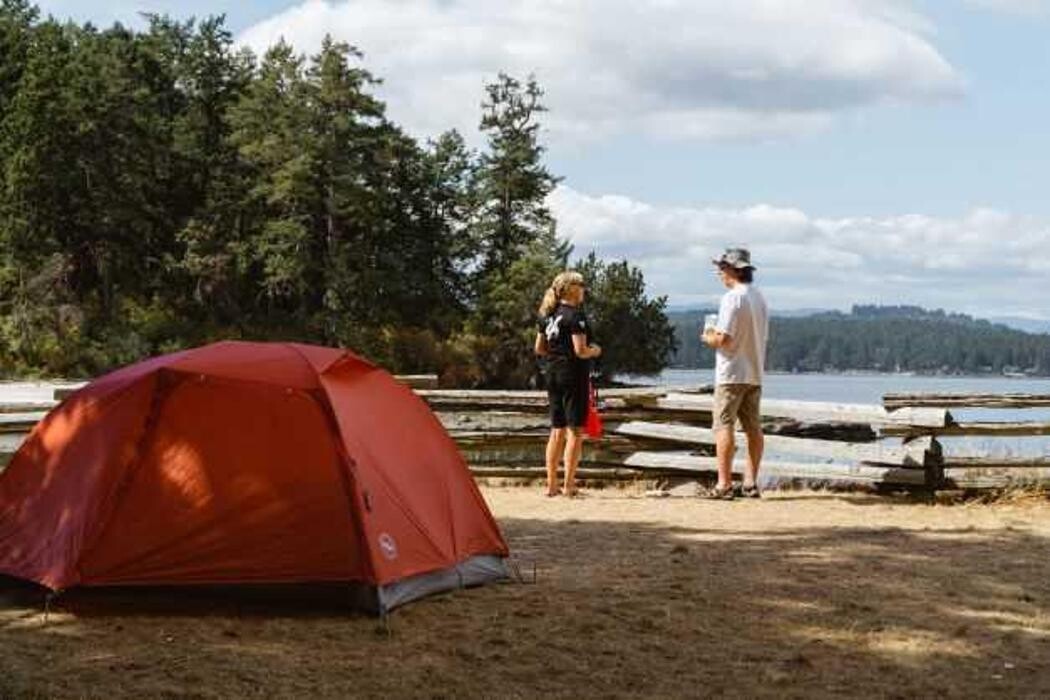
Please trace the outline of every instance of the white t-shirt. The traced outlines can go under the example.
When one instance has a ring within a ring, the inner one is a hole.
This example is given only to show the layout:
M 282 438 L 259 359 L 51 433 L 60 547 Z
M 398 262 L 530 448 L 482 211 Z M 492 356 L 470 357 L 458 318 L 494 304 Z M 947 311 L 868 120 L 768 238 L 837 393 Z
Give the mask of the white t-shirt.
M 737 284 L 723 296 L 720 305 L 716 329 L 732 338 L 731 349 L 716 348 L 715 384 L 742 384 L 761 385 L 763 376 L 768 334 L 768 314 L 766 302 L 757 288 L 750 284 Z

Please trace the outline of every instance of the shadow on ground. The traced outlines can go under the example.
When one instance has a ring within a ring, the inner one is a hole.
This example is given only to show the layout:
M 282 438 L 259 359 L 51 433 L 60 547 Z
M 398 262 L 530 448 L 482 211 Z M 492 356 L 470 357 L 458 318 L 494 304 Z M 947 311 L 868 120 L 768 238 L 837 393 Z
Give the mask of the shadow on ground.
M 536 565 L 537 583 L 497 585 L 433 597 L 396 611 L 386 623 L 352 614 L 308 588 L 238 594 L 228 590 L 84 591 L 57 602 L 45 623 L 38 590 L 7 581 L 0 584 L 0 697 L 401 697 L 707 697 L 711 696 L 1044 697 L 1050 695 L 1050 544 L 1046 538 L 1020 530 L 779 529 L 768 533 L 657 526 L 637 523 L 560 521 L 514 518 L 499 521 L 526 574 Z

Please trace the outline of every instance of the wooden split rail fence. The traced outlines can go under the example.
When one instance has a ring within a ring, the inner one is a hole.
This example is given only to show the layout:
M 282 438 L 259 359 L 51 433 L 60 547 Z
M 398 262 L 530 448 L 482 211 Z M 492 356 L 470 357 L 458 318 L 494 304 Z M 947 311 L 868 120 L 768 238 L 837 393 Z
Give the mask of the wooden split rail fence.
M 768 459 L 763 460 L 763 476 L 784 482 L 854 483 L 911 489 L 1000 488 L 1018 484 L 1050 483 L 1050 456 L 1007 458 L 950 455 L 937 438 L 964 435 L 999 436 L 1050 435 L 1050 422 L 957 422 L 948 410 L 957 407 L 1022 408 L 1050 406 L 1050 396 L 1022 394 L 887 394 L 882 405 L 851 404 L 768 399 L 761 401 Z M 713 402 L 710 387 L 630 387 L 602 391 L 606 435 L 600 441 L 588 441 L 581 466 L 580 478 L 599 480 L 705 478 L 715 472 L 714 435 L 709 427 Z M 542 478 L 547 423 L 545 391 L 441 390 L 432 374 L 400 378 L 428 402 L 460 448 L 473 472 L 480 477 Z M 56 401 L 0 404 L 0 470 L 36 422 L 71 389 L 56 389 Z M 740 434 L 735 468 L 741 468 L 747 439 Z

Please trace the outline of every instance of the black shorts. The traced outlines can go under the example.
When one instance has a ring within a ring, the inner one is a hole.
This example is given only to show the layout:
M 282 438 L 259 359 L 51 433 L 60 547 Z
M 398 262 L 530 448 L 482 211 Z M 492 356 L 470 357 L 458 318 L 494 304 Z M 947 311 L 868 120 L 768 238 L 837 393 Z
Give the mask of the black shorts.
M 554 366 L 549 370 L 547 381 L 551 428 L 577 427 L 583 427 L 586 423 L 589 401 L 589 378 L 586 372 L 575 372 L 568 368 Z

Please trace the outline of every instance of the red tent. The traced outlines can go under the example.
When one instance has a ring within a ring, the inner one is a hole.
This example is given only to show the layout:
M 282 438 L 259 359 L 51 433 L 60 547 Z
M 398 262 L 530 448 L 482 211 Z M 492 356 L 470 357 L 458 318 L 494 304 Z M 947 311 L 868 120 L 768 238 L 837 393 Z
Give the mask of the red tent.
M 316 582 L 353 582 L 369 607 L 379 613 L 429 593 L 506 577 L 507 546 L 453 442 L 424 402 L 386 372 L 348 352 L 309 345 L 225 342 L 144 361 L 101 377 L 66 399 L 36 427 L 0 477 L 0 573 L 33 581 L 57 591 L 75 586 Z

